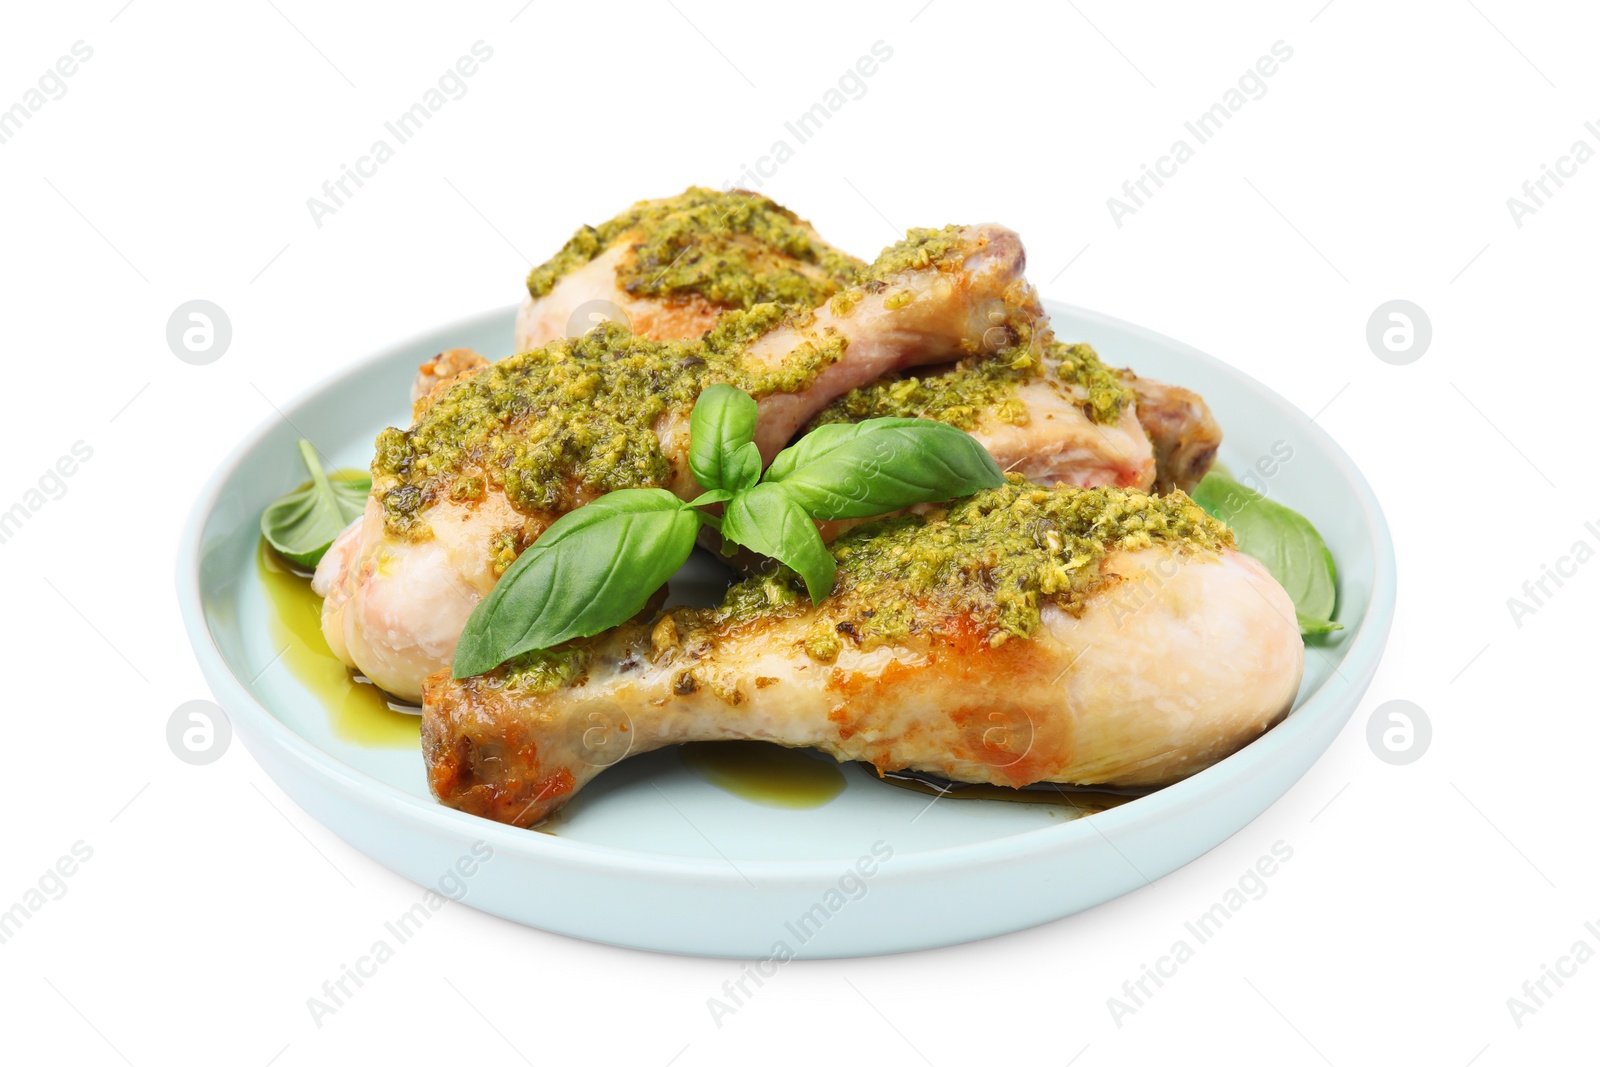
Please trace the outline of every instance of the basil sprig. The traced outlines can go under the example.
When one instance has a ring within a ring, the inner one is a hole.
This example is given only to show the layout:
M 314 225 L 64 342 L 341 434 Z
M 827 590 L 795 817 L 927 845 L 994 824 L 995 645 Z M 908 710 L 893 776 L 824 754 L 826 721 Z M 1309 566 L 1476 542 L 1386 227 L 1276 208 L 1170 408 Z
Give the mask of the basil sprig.
M 452 662 L 456 679 L 481 674 L 518 655 L 600 632 L 635 616 L 692 552 L 700 526 L 717 528 L 725 539 L 785 564 L 801 576 L 814 603 L 831 593 L 836 566 L 814 520 L 865 518 L 916 504 L 946 500 L 1003 484 L 1004 476 L 989 453 L 971 436 L 939 422 L 893 418 L 821 427 L 778 455 L 763 479 L 759 452 L 753 441 L 758 406 L 749 395 L 728 385 L 714 385 L 702 392 L 690 416 L 690 469 L 705 492 L 687 503 L 665 489 L 628 489 L 609 493 L 561 517 L 516 559 L 469 618 Z M 721 516 L 700 509 L 711 504 L 724 504 Z
M 1315 527 L 1302 515 L 1219 472 L 1211 470 L 1194 489 L 1191 498 L 1209 514 L 1231 526 L 1240 549 L 1259 560 L 1287 592 L 1295 606 L 1298 624 L 1303 635 L 1322 634 L 1344 628 L 1332 619 L 1336 601 L 1336 569 L 1331 553 Z
M 261 532 L 271 546 L 286 559 L 305 566 L 315 567 L 337 536 L 364 511 L 371 488 L 371 476 L 358 472 L 340 472 L 332 478 L 326 473 L 309 441 L 302 439 L 297 442 L 300 455 L 311 476 L 310 485 L 278 498 L 263 511 L 260 522 Z

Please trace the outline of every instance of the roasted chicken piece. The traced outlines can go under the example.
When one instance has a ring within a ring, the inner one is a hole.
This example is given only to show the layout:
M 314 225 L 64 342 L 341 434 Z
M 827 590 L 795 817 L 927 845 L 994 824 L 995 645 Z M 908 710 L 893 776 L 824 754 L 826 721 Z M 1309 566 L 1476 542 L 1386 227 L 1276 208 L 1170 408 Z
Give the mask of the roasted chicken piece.
M 1151 442 L 1156 462 L 1156 492 L 1168 492 L 1175 488 L 1191 491 L 1210 469 L 1221 443 L 1222 431 L 1203 399 L 1193 391 L 1134 375 L 1130 370 L 1122 375 L 1135 394 L 1139 420 Z
M 887 416 L 928 418 L 954 425 L 978 438 L 1002 466 L 1043 484 L 1111 485 L 1169 492 L 1175 488 L 1191 490 L 1209 469 L 1221 441 L 1221 430 L 1203 400 L 1191 391 L 1104 366 L 1091 345 L 1061 343 L 1040 330 L 1042 341 L 1013 360 L 963 360 L 953 365 L 891 375 L 843 395 L 815 418 L 807 427 Z
M 758 303 L 775 302 L 798 308 L 815 308 L 853 281 L 866 264 L 822 242 L 808 223 L 764 196 L 742 190 L 720 192 L 692 187 L 676 197 L 641 202 L 599 227 L 582 226 L 555 257 L 531 271 L 527 281 L 529 297 L 517 317 L 516 340 L 520 352 L 559 338 L 579 336 L 601 320 L 619 321 L 640 335 L 658 340 L 691 339 L 709 330 L 723 311 L 749 309 Z
M 978 439 L 1002 467 L 1037 483 L 1150 488 L 1156 479 L 1157 459 L 1137 413 L 1134 394 L 1122 375 L 1105 367 L 1089 345 L 1065 345 L 1041 331 L 1031 346 L 1007 351 L 997 358 L 968 358 L 951 365 L 887 376 L 843 395 L 817 415 L 802 432 L 832 422 L 854 422 L 885 416 L 925 418 L 952 424 Z
M 420 416 L 433 395 L 447 388 L 461 378 L 488 365 L 489 360 L 472 349 L 463 348 L 445 350 L 419 366 L 417 376 L 413 383 L 410 398 L 413 408 L 413 418 Z
M 861 284 L 811 312 L 768 302 L 725 315 L 699 340 L 654 342 L 611 323 L 455 377 L 417 402 L 420 413 L 409 430 L 388 429 L 378 438 L 373 493 L 362 521 L 332 546 L 314 578 L 314 589 L 324 597 L 323 631 L 333 651 L 380 687 L 401 698 L 417 699 L 424 676 L 448 664 L 468 615 L 509 563 L 558 516 L 614 488 L 661 486 L 689 498 L 699 493 L 687 464 L 690 410 L 702 387 L 724 381 L 750 392 L 760 405 L 755 441 L 766 463 L 814 414 L 843 392 L 901 368 L 1025 345 L 1042 311 L 1023 275 L 1023 250 L 1017 235 L 996 225 L 914 231 L 863 274 Z
M 787 570 L 745 580 L 715 609 L 675 608 L 551 650 L 529 653 L 485 675 L 457 681 L 441 670 L 424 685 L 423 749 L 433 793 L 449 806 L 521 827 L 539 822 L 620 757 L 687 741 L 751 739 L 819 749 L 840 760 L 867 760 L 881 772 L 913 769 L 958 781 L 1014 786 L 1043 782 L 1140 786 L 1168 783 L 1210 765 L 1259 735 L 1290 708 L 1302 676 L 1303 650 L 1292 602 L 1262 565 L 1234 549 L 1231 534 L 1180 493 L 1162 498 L 1124 489 L 1044 489 L 1017 481 L 954 504 L 856 528 L 832 545 L 839 572 L 834 593 L 815 606 Z
M 852 287 L 866 265 L 820 240 L 808 223 L 766 198 L 740 190 L 721 193 L 695 187 L 676 197 L 640 203 L 606 224 L 581 228 L 556 256 L 529 274 L 529 298 L 518 318 L 516 341 L 521 350 L 582 333 L 600 319 L 622 320 L 636 333 L 656 340 L 693 339 L 711 327 L 720 312 L 768 300 L 808 309 Z M 1207 470 L 1221 433 L 1201 399 L 1191 392 L 1106 368 L 1090 346 L 1053 344 L 1042 327 L 1030 349 L 1000 363 L 983 358 L 917 376 L 891 375 L 839 400 L 820 421 L 851 421 L 883 415 L 928 417 L 958 425 L 980 439 L 1003 466 L 1043 483 L 1191 489 Z M 412 396 L 427 390 L 431 371 L 426 365 Z

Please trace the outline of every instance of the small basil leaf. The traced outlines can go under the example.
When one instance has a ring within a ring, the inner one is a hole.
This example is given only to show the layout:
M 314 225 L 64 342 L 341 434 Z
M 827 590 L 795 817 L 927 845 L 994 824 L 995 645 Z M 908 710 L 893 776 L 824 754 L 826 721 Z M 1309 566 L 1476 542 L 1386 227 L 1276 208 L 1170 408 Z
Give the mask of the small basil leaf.
M 732 455 L 727 459 L 724 476 L 728 479 L 728 488 L 735 492 L 750 488 L 761 478 L 762 462 L 760 451 L 753 442 L 747 442 L 734 451 Z
M 689 558 L 700 523 L 696 513 L 664 489 L 628 489 L 610 493 L 557 519 L 511 566 L 470 616 L 453 659 L 452 672 L 456 679 L 484 673 L 523 652 L 551 647 L 573 638 L 592 635 L 623 622 L 641 610 L 650 597 Z
M 832 591 L 836 569 L 836 563 L 806 511 L 777 484 L 764 483 L 736 496 L 725 509 L 721 529 L 724 538 L 782 562 L 802 576 L 813 603 L 818 603 Z
M 688 502 L 688 507 L 694 508 L 726 502 L 732 499 L 735 494 L 727 490 L 710 490 L 705 492 Z
M 1288 593 L 1296 608 L 1297 620 L 1302 634 L 1321 634 L 1344 628 L 1332 619 L 1336 601 L 1336 568 L 1331 554 L 1314 526 L 1300 514 L 1213 469 L 1196 487 L 1191 496 L 1206 512 L 1232 527 L 1240 549 L 1259 560 Z
M 690 469 L 699 483 L 705 490 L 725 490 L 736 492 L 753 486 L 760 477 L 761 461 L 759 452 L 752 442 L 757 416 L 757 404 L 748 394 L 732 386 L 720 383 L 709 386 L 700 394 L 691 413 L 690 426 Z
M 857 424 L 848 432 L 832 432 L 821 442 L 806 444 L 816 435 L 835 430 L 838 424 L 823 426 L 777 457 L 763 483 L 781 485 L 789 497 L 815 519 L 826 520 L 878 516 L 913 504 L 946 500 L 1004 484 L 1004 475 L 988 451 L 971 436 L 946 424 L 926 420 L 878 419 Z
M 371 488 L 371 476 L 358 472 L 339 472 L 332 478 L 325 472 L 311 444 L 303 439 L 298 442 L 299 452 L 312 478 L 310 485 L 280 497 L 263 511 L 260 523 L 261 532 L 270 545 L 283 557 L 301 565 L 315 567 L 335 538 L 363 513 Z

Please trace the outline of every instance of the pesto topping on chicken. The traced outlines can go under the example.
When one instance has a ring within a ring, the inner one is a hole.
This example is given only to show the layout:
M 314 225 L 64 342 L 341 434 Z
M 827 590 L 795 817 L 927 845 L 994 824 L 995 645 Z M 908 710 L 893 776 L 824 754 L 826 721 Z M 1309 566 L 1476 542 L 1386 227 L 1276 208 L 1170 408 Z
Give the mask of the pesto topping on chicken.
M 879 417 L 925 418 L 945 423 L 965 431 L 974 430 L 987 415 L 1014 425 L 1026 424 L 1029 416 L 1025 405 L 1014 396 L 1019 386 L 1042 377 L 1038 362 L 1022 352 L 1020 360 L 988 356 L 970 357 L 938 369 L 918 374 L 890 375 L 844 394 L 821 411 L 802 429 L 805 433 L 829 423 L 853 423 Z
M 953 252 L 965 252 L 966 242 L 959 227 L 951 225 L 939 229 L 914 228 L 907 231 L 905 238 L 884 250 L 871 266 L 861 272 L 856 283 L 870 288 L 895 274 L 908 270 L 923 269 L 931 265 L 938 265 L 939 269 L 952 270 L 960 265 L 961 259 L 953 256 Z
M 1086 393 L 1085 413 L 1097 424 L 1108 425 L 1116 423 L 1127 405 L 1135 402 L 1135 392 L 1128 383 L 1132 372 L 1115 370 L 1106 366 L 1092 347 L 1085 343 L 1064 344 L 1057 341 L 1052 347 L 1051 356 L 1056 363 L 1056 376 Z
M 864 650 L 955 626 L 965 634 L 985 637 L 991 646 L 1033 636 L 1040 624 L 1046 602 L 1079 616 L 1093 596 L 1121 579 L 1101 569 L 1110 554 L 1166 545 L 1185 553 L 1216 553 L 1235 544 L 1233 533 L 1178 490 L 1163 497 L 1121 488 L 1039 487 L 1013 474 L 1006 485 L 940 506 L 856 527 L 830 546 L 839 568 L 833 593 L 820 605 L 801 645 L 813 660 L 831 664 L 848 643 Z M 643 615 L 623 625 L 645 649 L 628 654 L 636 661 L 678 647 L 693 661 L 704 657 L 729 630 L 803 614 L 812 607 L 803 582 L 789 567 L 777 566 L 730 586 L 721 604 L 710 608 L 673 608 L 647 620 Z M 541 693 L 583 682 L 599 637 L 578 639 L 558 648 L 522 654 L 485 679 Z
M 847 640 L 864 645 L 894 641 L 938 627 L 947 616 L 965 615 L 988 628 L 991 643 L 1031 636 L 1039 627 L 1042 605 L 1048 601 L 1077 616 L 1093 595 L 1118 579 L 1102 572 L 1101 565 L 1110 553 L 1170 544 L 1185 552 L 1216 552 L 1235 543 L 1231 531 L 1179 491 L 1161 497 L 1122 488 L 1039 487 L 1012 475 L 1007 485 L 941 507 L 860 526 L 846 533 L 830 547 L 838 565 L 836 585 L 806 646 L 812 657 L 829 662 Z M 720 608 L 682 614 L 702 626 L 792 614 L 805 606 L 803 583 L 782 569 L 735 584 Z
M 847 284 L 864 264 L 819 240 L 808 223 L 768 198 L 742 190 L 716 191 L 694 186 L 682 194 L 665 200 L 642 201 L 604 224 L 580 228 L 554 257 L 531 271 L 526 286 L 534 299 L 544 296 L 564 274 L 596 258 L 622 236 L 633 233 L 633 254 L 619 267 L 618 286 L 640 298 L 696 295 L 717 308 L 746 309 L 767 301 L 814 309 Z
M 1011 346 L 992 356 L 971 357 L 931 372 L 887 376 L 841 396 L 811 420 L 806 431 L 831 422 L 857 422 L 876 417 L 918 417 L 940 421 L 971 432 L 987 417 L 1012 425 L 1024 425 L 1030 420 L 1026 404 L 1016 395 L 1020 386 L 1045 378 L 1074 389 L 1088 418 L 1100 425 L 1115 424 L 1134 394 L 1117 372 L 1105 366 L 1091 346 L 1050 341 L 1045 361 L 1034 357 L 1032 345 Z
M 583 678 L 589 666 L 591 651 L 588 642 L 574 642 L 560 648 L 531 651 L 513 658 L 503 668 L 503 684 L 529 692 L 552 692 Z
M 388 428 L 378 436 L 373 466 L 374 492 L 383 503 L 388 532 L 416 539 L 430 535 L 421 513 L 439 499 L 479 501 L 489 489 L 501 490 L 513 506 L 526 514 L 567 512 L 592 497 L 615 489 L 666 486 L 673 472 L 654 428 L 667 412 L 688 413 L 702 389 L 715 381 L 732 384 L 756 397 L 801 390 L 844 353 L 844 338 L 835 335 L 797 347 L 775 368 L 742 359 L 749 342 L 786 321 L 802 323 L 809 314 L 761 303 L 747 311 L 726 313 L 701 340 L 656 342 L 635 336 L 618 324 L 605 323 L 578 338 L 566 339 L 492 364 L 439 395 L 410 429 Z

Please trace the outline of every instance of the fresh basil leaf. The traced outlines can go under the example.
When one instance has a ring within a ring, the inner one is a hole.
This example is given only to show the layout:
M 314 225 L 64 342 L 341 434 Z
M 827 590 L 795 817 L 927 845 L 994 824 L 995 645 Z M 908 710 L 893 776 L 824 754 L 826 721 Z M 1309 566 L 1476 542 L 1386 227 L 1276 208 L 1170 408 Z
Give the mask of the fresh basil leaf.
M 763 483 L 736 496 L 727 506 L 722 517 L 721 532 L 725 538 L 786 564 L 803 578 L 813 603 L 818 603 L 832 591 L 837 565 L 807 512 L 777 484 Z
M 371 476 L 358 472 L 342 472 L 331 478 L 324 470 L 310 442 L 303 439 L 298 442 L 299 453 L 311 476 L 311 484 L 277 499 L 263 511 L 260 522 L 261 532 L 272 548 L 285 558 L 301 565 L 315 567 L 336 537 L 363 513 L 371 490 Z
M 1209 514 L 1232 527 L 1240 549 L 1259 560 L 1285 589 L 1294 603 L 1301 634 L 1321 634 L 1344 628 L 1332 619 L 1336 603 L 1336 568 L 1331 554 L 1314 526 L 1300 514 L 1214 470 L 1206 475 L 1192 493 L 1193 500 Z
M 690 556 L 700 524 L 697 514 L 665 489 L 627 489 L 610 493 L 559 518 L 515 561 L 469 618 L 453 659 L 452 672 L 456 679 L 484 673 L 523 652 L 551 647 L 573 638 L 595 634 L 630 619 Z
M 881 417 L 854 423 L 832 423 L 821 426 L 805 435 L 778 454 L 767 470 L 766 481 L 780 481 L 799 467 L 824 459 L 834 451 L 861 436 L 883 429 L 918 425 L 926 420 L 892 417 Z
M 732 499 L 735 494 L 727 490 L 709 490 L 689 501 L 687 506 L 694 508 L 726 502 Z
M 1004 484 L 1004 475 L 990 454 L 972 436 L 943 423 L 913 419 L 875 419 L 852 425 L 824 425 L 778 456 L 768 471 L 763 485 L 777 485 L 812 518 L 825 520 L 878 516 L 913 504 L 946 500 Z
M 732 386 L 718 383 L 702 391 L 691 412 L 690 469 L 703 489 L 737 492 L 753 486 L 761 475 L 761 456 L 752 439 L 757 417 L 757 403 L 748 394 Z

